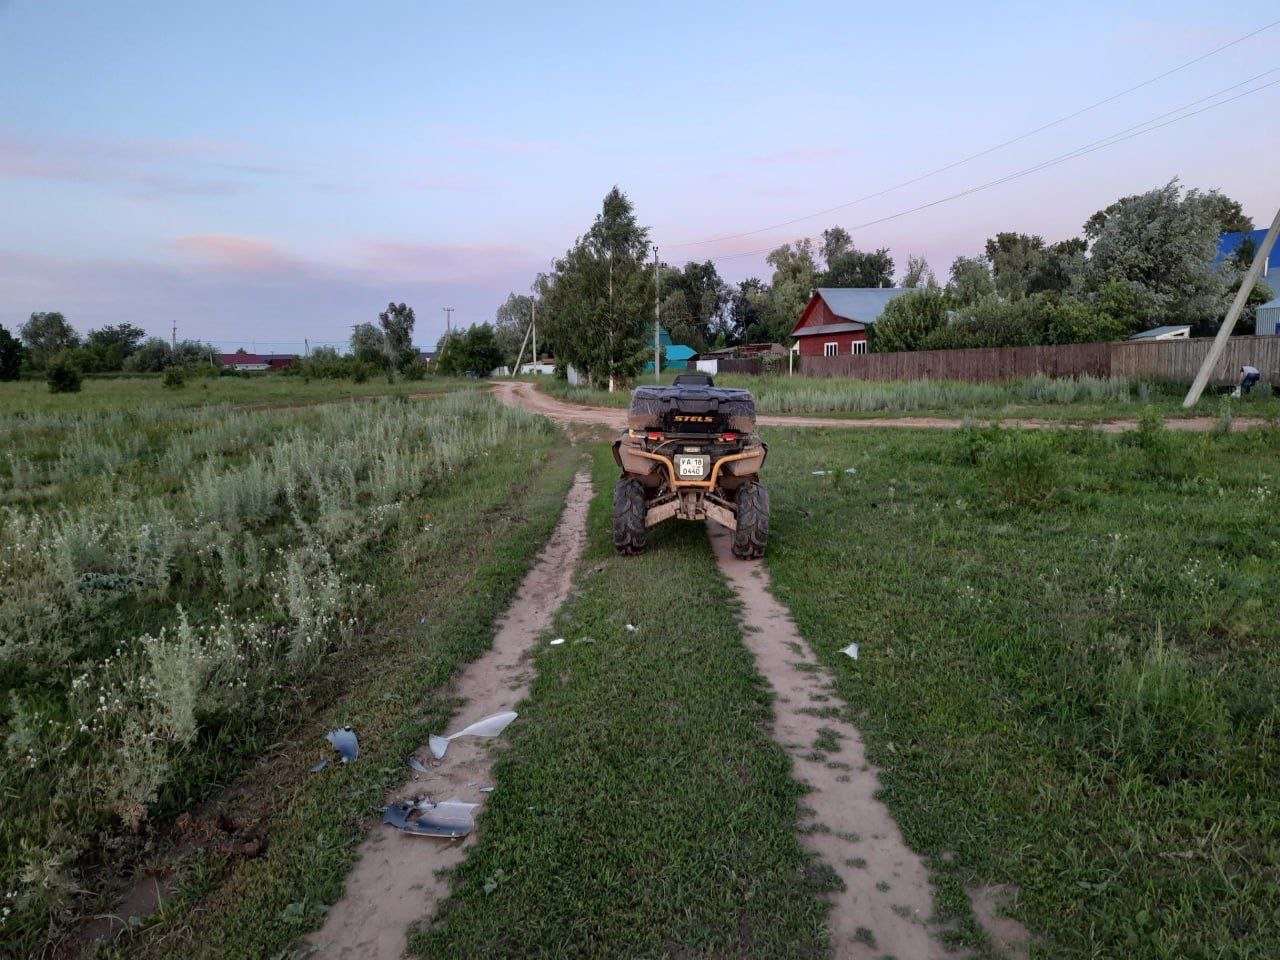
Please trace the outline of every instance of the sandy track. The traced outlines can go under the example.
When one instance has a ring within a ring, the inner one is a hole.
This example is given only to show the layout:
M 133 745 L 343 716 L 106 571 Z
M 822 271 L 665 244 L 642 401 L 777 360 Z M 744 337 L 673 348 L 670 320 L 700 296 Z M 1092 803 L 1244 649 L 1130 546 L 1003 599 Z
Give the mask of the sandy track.
M 540 391 L 532 383 L 517 381 L 494 381 L 493 386 L 496 397 L 504 403 L 548 416 L 561 423 L 598 424 L 618 430 L 626 427 L 626 411 L 622 409 L 584 406 L 559 400 Z M 855 418 L 761 415 L 756 419 L 759 426 L 802 427 L 931 429 L 960 429 L 965 423 L 964 419 L 929 417 Z M 1218 422 L 1217 417 L 1189 417 L 1185 418 L 1168 418 L 1164 422 L 1167 429 L 1180 431 L 1201 432 L 1212 429 Z M 1049 429 L 1065 425 L 1061 421 L 1032 418 L 1000 419 L 1000 426 L 1028 429 Z M 1087 425 L 1105 432 L 1125 432 L 1137 429 L 1139 422 L 1133 419 L 1119 419 Z M 1268 421 L 1257 418 L 1235 418 L 1232 429 L 1240 430 L 1267 425 Z
M 921 859 L 906 844 L 888 808 L 875 796 L 880 787 L 877 770 L 868 764 L 858 728 L 837 717 L 820 717 L 811 712 L 838 705 L 828 674 L 802 640 L 786 608 L 769 593 L 767 574 L 760 563 L 734 559 L 731 551 L 732 535 L 724 528 L 708 522 L 708 530 L 719 567 L 742 602 L 743 638 L 774 693 L 774 736 L 793 759 L 795 776 L 811 789 L 801 803 L 807 809 L 801 825 L 823 828 L 804 832 L 802 842 L 840 875 L 846 890 L 831 895 L 832 909 L 828 923 L 835 958 L 873 958 L 887 955 L 918 960 L 953 957 L 928 931 L 934 902 L 928 872 Z M 839 736 L 839 747 L 818 759 L 813 747 L 823 728 Z M 874 946 L 858 934 L 861 928 L 874 934 Z
M 435 762 L 425 744 L 416 754 L 432 773 L 406 782 L 388 798 L 389 802 L 426 796 L 436 802 L 456 797 L 479 804 L 477 829 L 461 842 L 401 835 L 394 828 L 374 823 L 360 849 L 360 859 L 348 877 L 344 896 L 328 911 L 323 928 L 307 939 L 316 949 L 314 956 L 347 960 L 396 960 L 405 952 L 408 929 L 418 921 L 430 918 L 450 887 L 436 872 L 460 864 L 483 825 L 483 803 L 486 795 L 477 788 L 492 784 L 490 740 L 467 738 L 452 742 L 443 761 Z M 593 488 L 586 472 L 576 475 L 560 521 L 532 570 L 525 577 L 514 601 L 501 620 L 491 649 L 465 669 L 455 692 L 466 701 L 449 732 L 485 716 L 514 709 L 528 693 L 531 675 L 527 655 L 536 637 L 551 627 L 555 614 L 569 594 L 574 572 L 586 544 L 586 519 Z

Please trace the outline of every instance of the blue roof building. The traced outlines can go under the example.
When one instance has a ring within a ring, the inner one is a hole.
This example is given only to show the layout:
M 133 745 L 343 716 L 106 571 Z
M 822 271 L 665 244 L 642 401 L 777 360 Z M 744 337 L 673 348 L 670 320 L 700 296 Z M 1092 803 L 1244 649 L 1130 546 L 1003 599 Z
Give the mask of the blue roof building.
M 696 350 L 686 345 L 673 343 L 670 335 L 665 327 L 659 326 L 659 341 L 662 351 L 663 369 L 689 369 L 690 362 L 696 355 Z M 653 372 L 653 360 L 648 360 L 645 368 L 646 372 Z
M 1255 251 L 1260 248 L 1268 230 L 1261 229 L 1245 232 L 1233 232 L 1221 234 L 1218 243 L 1218 252 L 1215 262 L 1219 264 L 1235 253 L 1247 237 Z M 1280 271 L 1280 242 L 1273 246 L 1266 263 L 1263 266 L 1261 277 L 1266 278 L 1270 277 L 1269 284 L 1274 286 L 1275 281 L 1280 278 L 1280 273 L 1273 275 L 1273 271 Z

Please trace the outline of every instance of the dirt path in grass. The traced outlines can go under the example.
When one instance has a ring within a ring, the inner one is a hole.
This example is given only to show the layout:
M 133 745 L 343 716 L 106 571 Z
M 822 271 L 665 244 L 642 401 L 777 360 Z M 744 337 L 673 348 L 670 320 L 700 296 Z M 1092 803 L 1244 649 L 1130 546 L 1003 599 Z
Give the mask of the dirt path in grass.
M 548 416 L 562 423 L 599 424 L 618 430 L 626 427 L 626 409 L 595 407 L 561 401 L 538 390 L 534 384 L 520 381 L 495 381 L 493 385 L 495 395 L 501 402 Z M 964 419 L 920 416 L 881 418 L 835 418 L 831 417 L 759 415 L 756 422 L 761 426 L 814 426 L 852 429 L 865 428 L 960 429 L 965 423 Z M 1202 432 L 1212 429 L 1220 421 L 1215 417 L 1165 418 L 1164 425 L 1170 430 Z M 1071 424 L 1063 421 L 1034 418 L 1015 418 L 998 420 L 1000 426 L 1030 429 L 1049 429 Z M 1127 432 L 1139 428 L 1137 419 L 1117 419 L 1078 425 L 1106 432 Z M 1237 417 L 1233 422 L 1233 430 L 1240 430 L 1264 426 L 1269 422 L 1260 418 Z
M 479 788 L 491 785 L 491 740 L 466 738 L 450 743 L 444 760 L 436 762 L 425 744 L 415 754 L 430 772 L 415 775 L 388 798 L 388 802 L 426 797 L 437 802 L 457 797 L 478 804 L 477 829 L 461 842 L 399 834 L 393 827 L 372 823 L 355 867 L 348 877 L 344 896 L 328 911 L 323 928 L 307 940 L 316 949 L 312 956 L 350 960 L 397 960 L 405 952 L 408 929 L 418 921 L 430 918 L 450 887 L 436 872 L 460 864 L 483 824 L 484 793 Z M 588 473 L 576 475 L 558 525 L 499 624 L 491 649 L 466 668 L 455 690 L 464 701 L 449 732 L 492 714 L 513 710 L 528 692 L 532 668 L 526 657 L 536 637 L 551 627 L 555 614 L 570 592 L 573 574 L 587 542 L 586 521 L 592 490 Z
M 769 593 L 767 573 L 761 563 L 738 560 L 731 553 L 732 534 L 721 526 L 708 522 L 708 530 L 719 567 L 741 600 L 745 642 L 774 692 L 774 737 L 793 758 L 795 776 L 812 790 L 802 799 L 803 819 L 803 843 L 841 876 L 846 890 L 832 894 L 829 928 L 835 958 L 873 958 L 885 956 L 916 960 L 953 957 L 931 933 L 928 922 L 934 908 L 930 879 L 924 863 L 906 844 L 888 808 L 875 797 L 880 787 L 877 770 L 868 764 L 858 728 L 839 718 L 814 715 L 824 708 L 842 708 L 826 672 L 802 640 L 786 608 Z

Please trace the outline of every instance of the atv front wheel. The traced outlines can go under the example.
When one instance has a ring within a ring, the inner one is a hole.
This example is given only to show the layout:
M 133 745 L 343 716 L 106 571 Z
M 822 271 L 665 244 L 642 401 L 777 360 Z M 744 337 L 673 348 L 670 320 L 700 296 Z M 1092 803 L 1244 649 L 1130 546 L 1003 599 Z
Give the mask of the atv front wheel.
M 640 480 L 624 477 L 615 484 L 613 516 L 613 537 L 615 548 L 620 555 L 634 555 L 643 552 L 645 547 L 646 531 L 645 520 L 646 512 L 644 487 Z
M 734 556 L 740 559 L 758 559 L 764 555 L 768 537 L 770 508 L 768 489 L 757 482 L 747 482 L 738 489 L 736 501 L 736 525 L 732 551 Z

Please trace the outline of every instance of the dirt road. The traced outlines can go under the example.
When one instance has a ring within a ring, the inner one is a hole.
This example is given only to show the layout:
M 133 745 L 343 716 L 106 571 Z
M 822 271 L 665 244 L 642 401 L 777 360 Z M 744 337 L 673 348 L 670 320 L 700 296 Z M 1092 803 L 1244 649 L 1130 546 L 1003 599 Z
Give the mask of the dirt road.
M 461 842 L 402 835 L 389 826 L 371 824 L 357 863 L 347 879 L 344 895 L 328 912 L 322 929 L 308 938 L 315 956 L 340 960 L 398 960 L 405 952 L 408 929 L 417 922 L 430 920 L 450 887 L 440 872 L 461 862 L 477 835 L 474 831 Z M 593 487 L 584 472 L 575 478 L 558 526 L 503 617 L 489 652 L 468 666 L 457 684 L 457 694 L 466 701 L 455 721 L 458 728 L 489 715 L 513 710 L 528 692 L 532 672 L 526 656 L 537 637 L 551 626 L 554 616 L 570 592 L 572 578 L 586 544 L 586 520 Z M 438 802 L 454 798 L 480 804 L 477 829 L 483 829 L 483 805 L 486 795 L 478 787 L 492 784 L 490 740 L 466 738 L 450 745 L 443 760 L 435 761 L 425 744 L 416 757 L 430 772 L 407 781 L 388 801 L 427 799 Z
M 626 411 L 622 409 L 585 406 L 561 401 L 538 390 L 534 384 L 520 381 L 494 381 L 494 394 L 504 403 L 546 415 L 562 423 L 603 425 L 620 431 L 626 424 Z M 756 420 L 760 426 L 797 427 L 944 429 L 958 429 L 964 425 L 964 419 L 931 417 L 853 418 L 761 415 Z M 1186 418 L 1169 418 L 1164 421 L 1167 429 L 1181 431 L 1200 432 L 1212 429 L 1219 422 L 1217 417 L 1190 417 Z M 1029 429 L 1044 429 L 1063 426 L 1061 421 L 1032 418 L 1015 418 L 998 421 L 1001 426 Z M 1136 429 L 1140 423 L 1134 419 L 1118 419 L 1097 423 L 1094 427 L 1105 432 L 1125 432 Z M 1257 418 L 1236 418 L 1232 425 L 1235 430 L 1264 426 L 1268 421 Z

